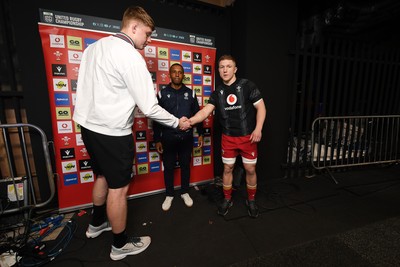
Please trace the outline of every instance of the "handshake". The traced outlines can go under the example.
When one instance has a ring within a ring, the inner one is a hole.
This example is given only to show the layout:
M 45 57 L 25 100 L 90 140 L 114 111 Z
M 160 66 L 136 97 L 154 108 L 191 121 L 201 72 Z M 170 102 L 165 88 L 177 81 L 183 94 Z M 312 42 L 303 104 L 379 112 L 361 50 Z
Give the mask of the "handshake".
M 191 120 L 184 116 L 179 119 L 179 129 L 183 131 L 186 131 L 192 127 Z

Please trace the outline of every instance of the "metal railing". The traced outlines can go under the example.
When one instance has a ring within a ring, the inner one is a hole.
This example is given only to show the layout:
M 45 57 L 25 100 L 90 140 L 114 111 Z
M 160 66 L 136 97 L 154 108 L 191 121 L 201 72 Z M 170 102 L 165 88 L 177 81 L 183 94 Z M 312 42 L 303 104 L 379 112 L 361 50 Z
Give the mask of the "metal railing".
M 314 120 L 312 124 L 311 149 L 311 163 L 313 167 L 318 170 L 327 170 L 332 179 L 337 183 L 329 169 L 375 164 L 393 163 L 400 161 L 400 115 L 386 115 L 384 116 L 348 116 L 326 117 L 320 117 Z
M 0 124 L 0 128 L 2 132 L 2 136 L 0 141 L 0 159 L 2 164 L 2 168 L 7 168 L 8 177 L 0 179 L 0 186 L 7 196 L 2 197 L 2 202 L 0 214 L 8 214 L 21 211 L 21 210 L 38 208 L 46 206 L 54 198 L 55 192 L 54 174 L 52 168 L 49 150 L 49 143 L 43 130 L 36 126 L 31 124 L 21 123 L 15 124 Z M 42 150 L 43 149 L 44 160 L 46 167 L 47 177 L 50 193 L 47 199 L 43 199 L 35 193 L 35 189 L 33 179 L 32 162 L 32 156 L 29 152 L 29 135 L 33 135 L 39 133 Z M 23 174 L 16 172 L 15 165 L 24 165 Z

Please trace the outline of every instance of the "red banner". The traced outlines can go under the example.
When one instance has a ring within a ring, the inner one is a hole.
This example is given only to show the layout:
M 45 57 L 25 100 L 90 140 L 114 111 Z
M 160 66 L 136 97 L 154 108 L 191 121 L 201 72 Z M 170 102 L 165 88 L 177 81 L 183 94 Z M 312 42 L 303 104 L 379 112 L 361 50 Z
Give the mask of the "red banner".
M 94 175 L 91 167 L 90 158 L 82 141 L 79 126 L 72 120 L 79 66 L 83 51 L 89 45 L 99 39 L 113 33 L 83 29 L 78 29 L 56 25 L 39 23 L 39 30 L 41 38 L 47 77 L 55 149 L 56 171 L 58 175 L 57 187 L 58 191 L 59 210 L 76 209 L 86 206 L 91 205 L 92 199 L 91 193 L 94 180 Z M 171 64 L 177 62 L 183 65 L 185 70 L 185 84 L 196 91 L 200 107 L 205 105 L 214 87 L 215 48 L 206 47 L 162 40 L 158 40 L 153 38 L 151 44 L 141 51 L 153 78 L 155 94 L 169 83 L 168 69 Z M 153 140 L 152 121 L 144 116 L 139 109 L 135 109 L 134 136 L 136 145 L 135 160 L 133 166 L 134 178 L 130 186 L 129 195 L 133 197 L 162 192 L 164 187 L 162 160 L 156 150 Z M 191 168 L 191 181 L 192 185 L 210 181 L 214 178 L 212 135 L 212 115 L 202 123 L 205 128 L 204 145 L 202 149 L 197 147 L 197 133 L 194 134 L 195 138 Z M 175 185 L 180 186 L 180 169 L 177 161 Z

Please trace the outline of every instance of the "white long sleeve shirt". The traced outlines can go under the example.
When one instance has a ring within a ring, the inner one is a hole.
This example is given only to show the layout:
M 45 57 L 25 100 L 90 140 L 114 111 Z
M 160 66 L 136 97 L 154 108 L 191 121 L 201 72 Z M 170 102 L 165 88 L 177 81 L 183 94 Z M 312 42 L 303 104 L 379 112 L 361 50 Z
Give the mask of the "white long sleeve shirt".
M 117 136 L 122 136 L 132 134 L 134 108 L 138 106 L 145 116 L 157 121 L 162 124 L 172 127 L 178 127 L 179 123 L 179 119 L 169 113 L 158 105 L 154 90 L 152 79 L 142 55 L 129 43 L 115 36 L 109 36 L 101 39 L 90 45 L 85 50 L 83 54 L 80 66 L 77 87 L 75 109 L 74 108 L 73 120 L 82 126 L 92 131 L 106 135 Z

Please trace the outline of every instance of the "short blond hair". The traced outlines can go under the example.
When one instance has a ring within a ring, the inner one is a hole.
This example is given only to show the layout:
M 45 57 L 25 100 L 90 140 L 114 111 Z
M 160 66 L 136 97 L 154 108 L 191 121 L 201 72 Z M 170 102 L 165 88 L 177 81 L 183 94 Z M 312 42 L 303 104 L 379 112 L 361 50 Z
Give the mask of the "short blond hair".
M 130 6 L 124 11 L 121 27 L 122 25 L 122 29 L 128 26 L 130 21 L 132 20 L 136 20 L 141 22 L 145 25 L 149 27 L 154 31 L 155 29 L 155 24 L 153 19 L 152 18 L 142 7 L 138 6 Z
M 230 60 L 234 62 L 234 63 L 236 67 L 236 60 L 232 55 L 224 54 L 226 55 L 222 55 L 218 60 L 218 67 L 220 62 L 220 61 L 225 60 Z

